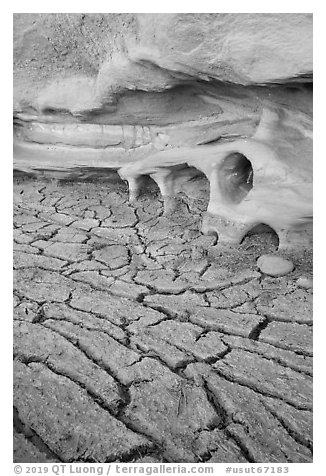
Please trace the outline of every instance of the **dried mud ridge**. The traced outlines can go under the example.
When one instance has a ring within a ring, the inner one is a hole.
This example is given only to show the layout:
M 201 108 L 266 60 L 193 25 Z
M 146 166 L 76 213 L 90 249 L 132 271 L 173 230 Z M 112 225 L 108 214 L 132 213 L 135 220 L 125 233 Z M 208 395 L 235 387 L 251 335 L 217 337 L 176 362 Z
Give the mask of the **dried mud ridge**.
M 113 180 L 78 183 L 24 180 L 15 178 L 14 191 L 14 462 L 21 462 L 256 462 L 312 462 L 312 291 L 299 288 L 296 282 L 301 275 L 311 275 L 311 253 L 286 255 L 295 263 L 295 270 L 284 278 L 270 278 L 257 272 L 256 261 L 260 254 L 277 250 L 276 238 L 269 234 L 248 237 L 234 250 L 219 246 L 216 236 L 204 236 L 198 231 L 202 212 L 208 203 L 206 186 L 194 178 L 187 193 L 179 194 L 179 207 L 170 216 L 164 216 L 161 196 L 153 187 L 135 203 L 129 203 L 126 185 Z

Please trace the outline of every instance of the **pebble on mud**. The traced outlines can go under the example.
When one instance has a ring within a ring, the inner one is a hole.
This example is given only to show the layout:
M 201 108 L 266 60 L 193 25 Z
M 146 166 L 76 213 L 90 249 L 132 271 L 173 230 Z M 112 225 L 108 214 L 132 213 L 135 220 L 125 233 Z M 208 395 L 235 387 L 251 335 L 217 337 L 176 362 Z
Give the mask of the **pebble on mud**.
M 300 276 L 296 282 L 297 286 L 305 289 L 309 289 L 313 288 L 313 281 L 312 279 L 305 276 Z
M 261 255 L 257 261 L 257 265 L 260 271 L 270 276 L 276 277 L 283 276 L 291 272 L 294 268 L 294 264 L 289 260 L 284 259 L 284 258 L 272 255 Z

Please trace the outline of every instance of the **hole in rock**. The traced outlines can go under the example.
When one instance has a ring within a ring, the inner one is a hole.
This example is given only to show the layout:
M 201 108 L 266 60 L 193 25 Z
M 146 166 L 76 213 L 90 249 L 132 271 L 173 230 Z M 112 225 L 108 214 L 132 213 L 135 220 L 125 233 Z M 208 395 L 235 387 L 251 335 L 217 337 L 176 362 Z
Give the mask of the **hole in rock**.
M 188 166 L 184 163 L 184 167 L 176 173 L 176 177 L 175 179 L 176 185 L 176 189 L 191 199 L 200 202 L 202 206 L 201 207 L 202 210 L 207 210 L 209 200 L 210 190 L 210 184 L 208 179 L 206 175 L 195 167 Z
M 279 245 L 279 239 L 277 234 L 273 228 L 265 224 L 261 223 L 252 228 L 243 238 L 241 242 L 241 247 L 245 250 L 259 252 L 257 253 L 266 252 L 272 252 L 277 250 Z
M 224 159 L 219 168 L 219 174 L 218 178 L 220 189 L 224 198 L 229 202 L 237 204 L 241 202 L 247 195 L 253 186 L 253 170 L 251 162 L 242 154 L 238 152 L 233 152 Z
M 140 195 L 146 197 L 156 197 L 160 195 L 160 190 L 158 184 L 148 175 L 143 175 L 139 177 L 138 178 L 138 185 L 140 189 Z

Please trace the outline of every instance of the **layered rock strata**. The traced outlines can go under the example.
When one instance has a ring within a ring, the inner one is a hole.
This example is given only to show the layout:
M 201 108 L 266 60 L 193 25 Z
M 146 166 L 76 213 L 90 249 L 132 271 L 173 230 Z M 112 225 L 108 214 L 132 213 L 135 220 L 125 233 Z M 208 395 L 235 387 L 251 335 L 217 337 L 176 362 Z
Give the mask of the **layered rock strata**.
M 37 172 L 47 170 L 65 176 L 94 168 L 116 168 L 123 179 L 128 181 L 131 199 L 135 199 L 142 188 L 144 174 L 150 176 L 158 185 L 166 203 L 166 212 L 172 209 L 181 186 L 199 172 L 207 177 L 210 187 L 208 208 L 203 217 L 202 229 L 204 233 L 217 233 L 221 242 L 238 243 L 253 228 L 263 223 L 277 231 L 281 246 L 310 246 L 312 238 L 312 16 L 308 14 L 16 14 L 14 21 L 14 167 L 20 170 Z

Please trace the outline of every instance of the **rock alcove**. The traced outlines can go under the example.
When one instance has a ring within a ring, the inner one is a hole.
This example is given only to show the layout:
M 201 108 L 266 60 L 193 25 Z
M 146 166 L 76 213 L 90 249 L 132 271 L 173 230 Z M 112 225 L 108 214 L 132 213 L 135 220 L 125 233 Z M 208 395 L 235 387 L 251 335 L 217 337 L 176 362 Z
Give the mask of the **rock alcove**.
M 14 463 L 241 463 L 300 463 L 312 461 L 312 164 L 312 14 L 209 14 L 18 14 L 14 15 L 14 318 Z
M 210 184 L 210 197 L 207 210 L 203 217 L 203 232 L 217 231 L 221 242 L 239 243 L 250 229 L 263 222 L 278 234 L 281 247 L 310 247 L 312 242 L 312 15 L 308 14 L 15 14 L 14 29 L 14 166 L 16 170 L 35 173 L 41 170 L 63 176 L 78 173 L 85 167 L 116 169 L 129 186 L 131 199 L 135 199 L 144 183 L 141 177 L 147 175 L 157 182 L 168 211 L 186 167 L 194 167 L 205 174 Z

